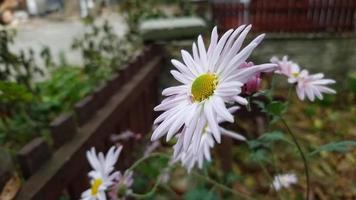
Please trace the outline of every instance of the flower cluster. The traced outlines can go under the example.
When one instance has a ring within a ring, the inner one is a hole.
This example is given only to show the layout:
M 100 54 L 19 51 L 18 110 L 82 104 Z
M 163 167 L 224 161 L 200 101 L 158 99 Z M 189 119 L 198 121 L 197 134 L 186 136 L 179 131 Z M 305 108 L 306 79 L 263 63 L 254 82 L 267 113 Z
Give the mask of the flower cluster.
M 106 200 L 106 192 L 110 189 L 116 192 L 119 187 L 120 192 L 128 192 L 129 188 L 132 184 L 132 172 L 125 173 L 123 177 L 120 172 L 114 170 L 114 166 L 117 161 L 119 156 L 122 149 L 122 145 L 118 147 L 111 147 L 106 155 L 106 156 L 101 152 L 97 154 L 95 148 L 93 148 L 89 151 L 87 151 L 87 159 L 92 169 L 88 174 L 90 179 L 90 183 L 91 187 L 87 190 L 82 193 L 81 200 Z M 121 189 L 125 187 L 125 191 Z
M 335 94 L 336 91 L 326 86 L 335 83 L 335 81 L 331 79 L 323 79 L 324 75 L 321 73 L 314 74 L 310 74 L 306 69 L 301 70 L 299 65 L 289 60 L 287 56 L 285 56 L 280 60 L 276 57 L 272 57 L 271 60 L 272 63 L 278 64 L 279 68 L 276 73 L 284 75 L 288 78 L 288 82 L 292 84 L 296 84 L 296 91 L 299 99 L 304 101 L 306 96 L 310 101 L 314 101 L 317 98 L 321 100 L 323 99 L 323 93 L 328 94 Z
M 197 44 L 193 42 L 192 49 L 192 55 L 184 50 L 181 51 L 183 62 L 176 60 L 171 61 L 176 68 L 170 72 L 175 79 L 181 83 L 181 85 L 167 88 L 162 93 L 166 98 L 153 110 L 164 112 L 155 120 L 154 124 L 159 124 L 152 134 L 151 140 L 157 140 L 165 135 L 167 141 L 176 136 L 177 142 L 174 148 L 174 160 L 180 160 L 185 167 L 190 171 L 196 163 L 200 168 L 204 160 L 210 160 L 210 149 L 214 147 L 214 143 L 221 143 L 221 135 L 227 135 L 235 138 L 244 140 L 244 137 L 236 133 L 223 129 L 218 124 L 222 122 L 235 122 L 232 113 L 238 109 L 234 104 L 246 105 L 248 101 L 240 95 L 244 86 L 255 89 L 259 83 L 259 74 L 262 72 L 270 72 L 276 69 L 278 65 L 269 63 L 260 65 L 254 65 L 246 62 L 251 53 L 264 38 L 264 34 L 258 36 L 251 42 L 246 47 L 242 48 L 243 42 L 251 28 L 251 25 L 247 26 L 243 25 L 235 29 L 228 30 L 219 40 L 216 26 L 212 32 L 209 46 L 206 50 L 202 37 L 198 37 Z

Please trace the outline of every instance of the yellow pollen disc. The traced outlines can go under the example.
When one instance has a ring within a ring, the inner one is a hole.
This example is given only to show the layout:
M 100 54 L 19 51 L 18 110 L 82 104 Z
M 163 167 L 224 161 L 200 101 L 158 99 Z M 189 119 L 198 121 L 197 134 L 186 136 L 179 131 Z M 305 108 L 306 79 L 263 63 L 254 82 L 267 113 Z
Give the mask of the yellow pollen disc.
M 96 179 L 92 182 L 91 187 L 91 192 L 92 196 L 98 195 L 97 194 L 99 190 L 99 188 L 103 182 L 103 180 L 101 179 Z
M 296 72 L 292 73 L 293 77 L 297 78 L 299 76 L 299 72 Z
M 193 94 L 194 101 L 196 101 L 200 102 L 208 98 L 213 94 L 215 89 L 218 82 L 216 75 L 212 74 L 203 74 L 195 79 L 192 85 L 191 90 L 192 96 Z

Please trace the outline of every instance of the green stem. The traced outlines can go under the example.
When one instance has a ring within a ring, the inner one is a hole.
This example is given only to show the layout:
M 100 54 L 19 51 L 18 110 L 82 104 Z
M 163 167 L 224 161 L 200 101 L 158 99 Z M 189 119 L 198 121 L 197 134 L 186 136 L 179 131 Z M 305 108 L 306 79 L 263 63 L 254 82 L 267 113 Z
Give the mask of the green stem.
M 159 175 L 156 181 L 154 186 L 153 187 L 149 192 L 142 194 L 133 193 L 129 194 L 131 196 L 137 199 L 143 199 L 149 197 L 154 194 L 157 189 L 157 188 L 160 183 L 160 175 Z
M 137 199 L 141 199 L 149 197 L 154 194 L 157 189 L 158 185 L 160 184 L 161 178 L 161 174 L 159 175 L 158 176 L 154 186 L 153 187 L 149 192 L 142 194 L 133 193 L 129 194 L 131 196 Z M 153 153 L 151 154 L 143 157 L 137 160 L 128 170 L 132 170 L 142 163 L 143 162 L 150 158 L 155 157 L 161 157 L 168 158 L 170 157 L 166 154 L 162 153 Z
M 289 127 L 286 121 L 281 117 L 281 120 L 284 125 L 287 129 L 288 133 L 289 133 L 293 140 L 296 145 L 304 164 L 306 180 L 306 184 L 307 188 L 306 193 L 306 200 L 309 200 L 310 187 L 310 183 L 309 170 L 308 163 L 305 155 L 300 145 L 297 140 L 297 139 Z
M 221 189 L 231 193 L 236 196 L 240 198 L 252 200 L 254 200 L 254 198 L 250 197 L 238 192 L 237 191 L 230 188 L 222 184 L 217 182 L 209 177 L 202 175 L 194 171 L 192 173 L 197 177 L 206 181 L 212 184 Z
M 155 157 L 161 157 L 168 158 L 169 160 L 170 156 L 169 155 L 162 153 L 153 153 L 147 156 L 145 156 L 139 159 L 129 168 L 128 169 L 128 170 L 132 170 L 142 163 L 143 162 L 150 158 Z

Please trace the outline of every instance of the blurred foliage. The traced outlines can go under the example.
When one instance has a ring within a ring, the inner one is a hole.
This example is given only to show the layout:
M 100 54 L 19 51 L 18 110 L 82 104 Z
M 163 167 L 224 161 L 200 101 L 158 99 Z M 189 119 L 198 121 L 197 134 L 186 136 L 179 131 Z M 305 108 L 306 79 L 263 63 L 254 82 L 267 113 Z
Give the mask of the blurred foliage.
M 220 199 L 217 194 L 213 191 L 211 191 L 207 189 L 200 187 L 194 187 L 196 188 L 192 188 L 189 190 L 187 192 L 184 196 L 183 199 L 186 200 L 202 200 L 200 199 L 209 200 L 215 200 Z
M 0 31 L 0 80 L 14 82 L 22 85 L 26 87 L 29 91 L 36 92 L 32 80 L 34 76 L 43 76 L 43 70 L 39 66 L 35 64 L 34 57 L 34 51 L 30 48 L 26 54 L 24 50 L 21 50 L 19 54 L 14 53 L 10 50 L 9 46 L 14 43 L 14 38 L 16 33 L 12 30 L 5 29 Z
M 95 83 L 99 82 L 109 76 L 112 72 L 116 71 L 126 63 L 127 63 L 141 44 L 140 39 L 136 35 L 132 34 L 128 34 L 124 36 L 120 37 L 114 33 L 113 27 L 109 25 L 108 21 L 105 21 L 102 26 L 98 26 L 93 23 L 88 24 L 89 31 L 85 33 L 83 37 L 75 39 L 72 45 L 72 49 L 81 51 L 84 62 L 84 71 L 91 79 Z
M 14 151 L 20 148 L 28 141 L 37 136 L 43 136 L 47 141 L 51 142 L 51 138 L 49 135 L 49 125 L 51 121 L 62 112 L 71 111 L 74 104 L 87 95 L 99 84 L 125 64 L 142 48 L 141 40 L 132 34 L 121 36 L 116 35 L 113 29 L 107 21 L 101 26 L 95 25 L 92 20 L 86 24 L 91 28 L 80 38 L 73 39 L 73 49 L 81 51 L 84 62 L 84 67 L 72 66 L 66 60 L 63 55 L 60 59 L 60 63 L 56 64 L 53 60 L 49 47 L 44 47 L 40 53 L 44 67 L 40 67 L 35 63 L 33 50 L 29 50 L 27 54 L 22 50 L 18 53 L 11 52 L 9 47 L 13 42 L 16 33 L 9 30 L 1 30 L 0 35 L 0 139 L 0 144 Z M 50 72 L 49 77 L 42 81 L 33 81 L 36 79 L 44 76 L 45 71 Z
M 189 16 L 194 14 L 194 11 L 190 1 L 188 0 L 144 0 L 146 1 L 138 0 L 124 0 L 121 4 L 120 11 L 125 14 L 126 20 L 129 26 L 131 32 L 136 33 L 138 26 L 141 20 L 151 19 L 156 18 L 180 16 Z

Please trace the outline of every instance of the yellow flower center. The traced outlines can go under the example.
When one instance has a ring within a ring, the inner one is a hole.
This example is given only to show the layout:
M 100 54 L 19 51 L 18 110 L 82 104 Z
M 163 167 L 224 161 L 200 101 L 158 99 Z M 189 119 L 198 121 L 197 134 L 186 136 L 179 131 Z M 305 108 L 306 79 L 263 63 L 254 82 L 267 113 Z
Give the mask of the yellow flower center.
M 96 179 L 92 182 L 91 187 L 91 192 L 92 196 L 96 196 L 99 190 L 99 188 L 103 182 L 103 180 L 99 178 L 100 179 Z
M 191 88 L 191 92 L 193 96 L 194 101 L 196 101 L 200 102 L 208 98 L 213 94 L 215 89 L 218 82 L 217 78 L 215 74 L 203 74 L 195 79 L 193 83 Z
M 292 75 L 293 77 L 297 78 L 299 76 L 299 72 L 293 72 Z

